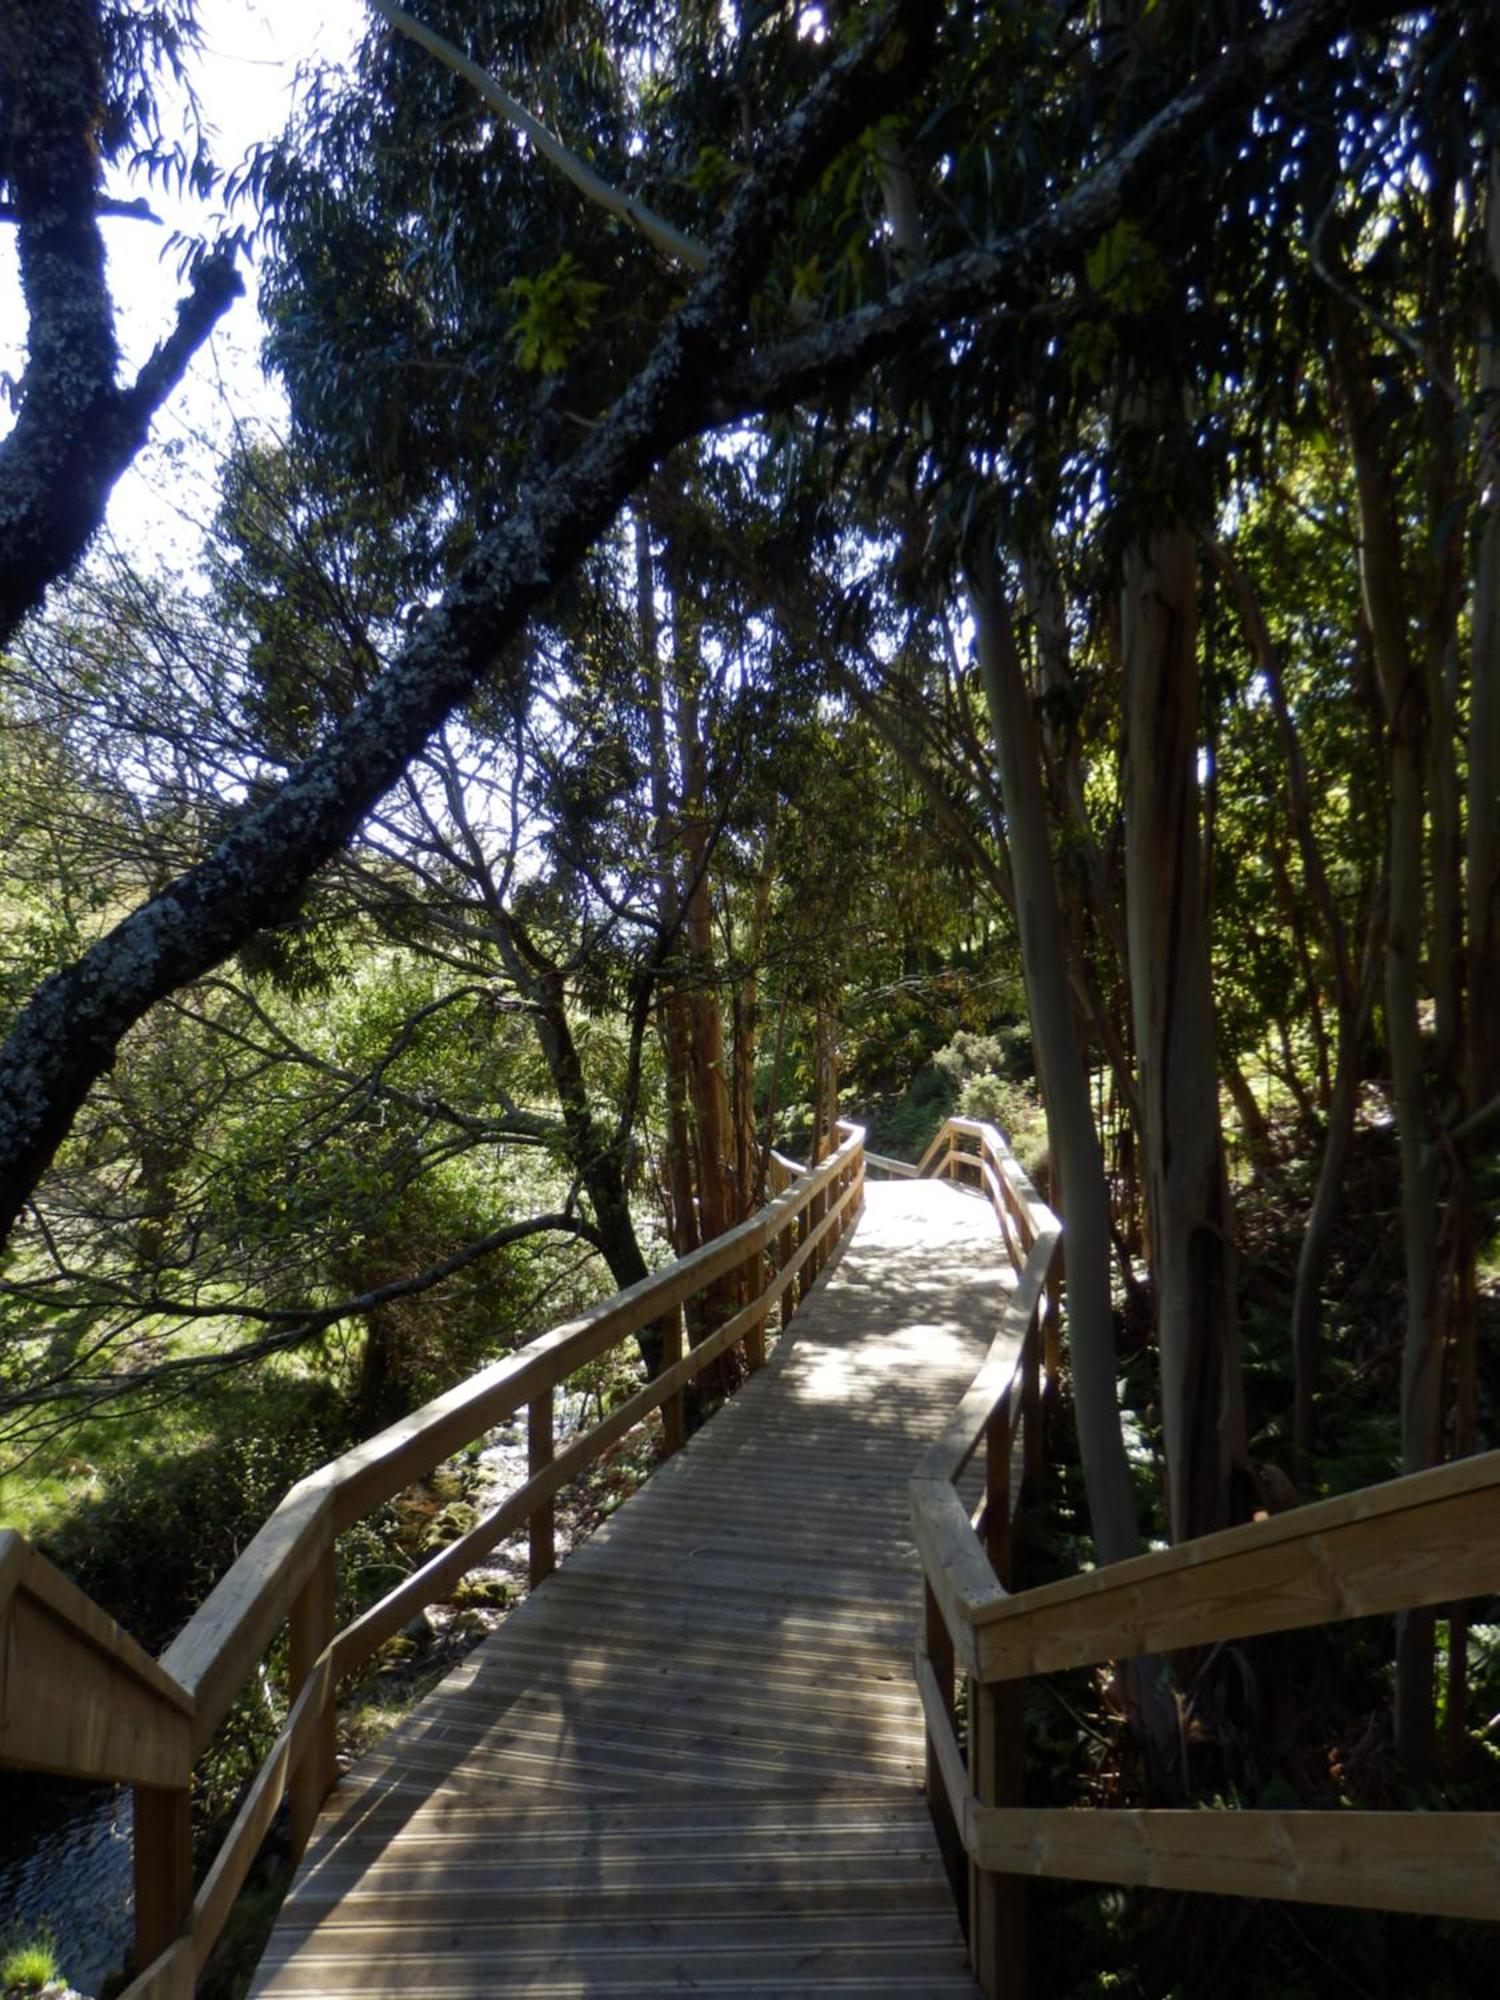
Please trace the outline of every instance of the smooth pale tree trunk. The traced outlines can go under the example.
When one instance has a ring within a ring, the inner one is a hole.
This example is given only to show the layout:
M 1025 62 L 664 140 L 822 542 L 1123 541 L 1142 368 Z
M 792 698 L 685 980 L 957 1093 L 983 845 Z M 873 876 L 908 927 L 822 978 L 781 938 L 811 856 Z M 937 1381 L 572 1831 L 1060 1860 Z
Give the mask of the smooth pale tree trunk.
M 682 888 L 683 938 L 687 973 L 686 1010 L 689 1034 L 688 1075 L 696 1147 L 700 1234 L 706 1240 L 723 1232 L 739 1220 L 733 1180 L 734 1138 L 712 924 L 712 906 L 709 880 L 705 759 L 691 645 L 682 629 L 681 599 L 676 608 L 677 717 L 679 766 L 682 772 Z
M 635 514 L 637 610 L 644 675 L 651 760 L 652 839 L 657 919 L 662 940 L 674 940 L 680 925 L 671 807 L 672 786 L 649 514 L 643 506 Z M 699 1247 L 699 1236 L 692 1170 L 688 1100 L 688 1033 L 685 1005 L 670 972 L 659 983 L 658 1019 L 665 1069 L 666 1176 L 671 1239 L 679 1257 Z
M 1364 333 L 1341 298 L 1334 300 L 1334 361 L 1353 455 L 1361 534 L 1361 586 L 1387 724 L 1389 788 L 1389 895 L 1384 986 L 1384 1011 L 1393 1082 L 1400 1163 L 1406 1303 L 1400 1394 L 1402 1470 L 1409 1473 L 1437 1463 L 1441 1453 L 1443 1340 L 1438 1294 L 1437 1154 L 1429 1145 L 1420 1019 L 1420 965 L 1424 928 L 1424 824 L 1427 712 L 1425 678 L 1411 651 L 1402 591 L 1402 550 L 1393 497 L 1373 423 L 1375 397 Z M 1433 1613 L 1407 1613 L 1397 1623 L 1396 1748 L 1409 1772 L 1419 1778 L 1431 1768 L 1434 1718 Z
M 1461 794 L 1458 775 L 1458 627 L 1465 586 L 1465 536 L 1453 526 L 1462 511 L 1460 432 L 1452 405 L 1430 383 L 1424 409 L 1425 441 L 1422 492 L 1425 526 L 1417 569 L 1417 625 L 1427 724 L 1424 747 L 1430 893 L 1427 961 L 1433 1002 L 1433 1035 L 1428 1065 L 1431 1102 L 1450 1109 L 1458 1100 L 1463 1059 L 1462 1036 L 1463 936 Z M 1455 228 L 1458 199 L 1450 131 L 1439 123 L 1427 155 L 1428 251 L 1422 281 L 1425 293 L 1424 342 L 1435 378 L 1452 380 L 1456 374 L 1457 238 Z
M 1481 1118 L 1500 1093 L 1500 314 L 1491 311 L 1480 324 L 1479 404 L 1483 426 L 1478 461 L 1479 511 L 1472 607 L 1471 664 L 1464 874 L 1467 932 L 1465 955 L 1468 1001 L 1464 1024 L 1463 1087 L 1466 1121 Z M 1455 1310 L 1455 1453 L 1462 1457 L 1478 1449 L 1478 1295 L 1473 1218 L 1466 1185 L 1463 1241 L 1454 1247 L 1459 1268 Z M 1454 1606 L 1450 1612 L 1446 1726 L 1448 1758 L 1456 1768 L 1466 1748 L 1468 1606 Z M 1500 148 L 1491 154 L 1487 193 L 1485 259 L 1492 303 L 1500 294 Z M 1467 1174 L 1467 1159 L 1460 1149 L 1460 1172 Z
M 1076 697 L 1064 596 L 1055 556 L 1043 539 L 1021 557 L 1022 589 L 1036 634 L 1039 689 L 1050 699 L 1042 717 L 1041 734 L 1055 797 L 1070 829 L 1069 850 L 1077 855 L 1077 866 L 1058 870 L 1059 885 L 1075 940 L 1070 959 L 1075 995 L 1086 986 L 1084 1011 L 1110 1065 L 1118 1097 L 1139 1136 L 1139 1106 L 1132 1055 L 1117 1011 L 1107 1004 L 1088 960 L 1085 944 L 1085 915 L 1107 946 L 1106 977 L 1112 986 L 1123 976 L 1127 953 L 1123 920 L 1105 856 L 1094 831 L 1085 796 L 1081 733 L 1076 726 Z
M 1246 1442 L 1235 1291 L 1233 1224 L 1221 1129 L 1208 932 L 1203 888 L 1198 796 L 1197 566 L 1193 535 L 1184 525 L 1160 526 L 1126 552 L 1121 629 L 1126 713 L 1126 913 L 1131 997 L 1139 1072 L 1148 1227 L 1156 1308 L 1171 1535 L 1178 1542 L 1229 1525 L 1244 1505 L 1237 1488 L 1246 1471 Z M 1159 428 L 1181 422 L 1169 391 L 1135 399 L 1126 420 Z
M 1141 1547 L 1120 1417 L 1111 1284 L 1112 1248 L 1108 1184 L 1073 1007 L 1072 979 L 1049 843 L 1047 809 L 1042 784 L 1042 745 L 1004 591 L 992 553 L 973 558 L 964 574 L 1001 786 L 1012 889 L 1037 1069 L 1067 1231 L 1066 1278 L 1069 1346 L 1083 1475 L 1098 1556 L 1102 1564 L 1129 1558 Z M 925 266 L 926 250 L 912 175 L 897 148 L 887 140 L 877 154 L 883 195 L 898 252 L 909 273 Z M 1054 586 L 1047 602 L 1053 639 L 1059 639 L 1064 622 L 1055 576 L 1036 576 L 1037 596 Z M 1155 1717 L 1146 1716 L 1148 1732 L 1155 1734 Z M 1081 779 L 1076 804 L 1082 810 Z
M 1481 509 L 1472 613 L 1472 650 L 1467 801 L 1466 898 L 1468 921 L 1467 972 L 1469 996 L 1465 1074 L 1467 1108 L 1471 1116 L 1500 1093 L 1500 314 L 1492 314 L 1482 330 L 1480 388 L 1485 433 L 1480 462 Z M 1486 256 L 1492 299 L 1500 295 L 1500 152 L 1491 157 L 1488 193 Z
M 1068 1335 L 1081 1457 L 1099 1560 L 1108 1563 L 1136 1555 L 1140 1546 L 1134 1499 L 1121 1430 L 1110 1275 L 1111 1251 L 1108 1188 L 1076 1029 L 1041 781 L 1041 749 L 1033 706 L 1016 642 L 1008 603 L 992 557 L 970 562 L 965 578 L 1004 800 L 1023 968 L 1038 1076 L 1047 1113 L 1049 1140 L 1066 1207 Z

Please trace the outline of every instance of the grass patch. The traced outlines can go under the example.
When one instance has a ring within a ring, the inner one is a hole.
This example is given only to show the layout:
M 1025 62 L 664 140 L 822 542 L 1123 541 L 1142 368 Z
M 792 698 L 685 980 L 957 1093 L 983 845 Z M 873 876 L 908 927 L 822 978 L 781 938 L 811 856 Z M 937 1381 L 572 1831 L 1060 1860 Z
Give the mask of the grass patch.
M 46 1931 L 42 1931 L 10 1941 L 0 1956 L 0 1988 L 7 1994 L 28 1995 L 38 1993 L 61 1978 L 60 1967 L 52 1937 Z

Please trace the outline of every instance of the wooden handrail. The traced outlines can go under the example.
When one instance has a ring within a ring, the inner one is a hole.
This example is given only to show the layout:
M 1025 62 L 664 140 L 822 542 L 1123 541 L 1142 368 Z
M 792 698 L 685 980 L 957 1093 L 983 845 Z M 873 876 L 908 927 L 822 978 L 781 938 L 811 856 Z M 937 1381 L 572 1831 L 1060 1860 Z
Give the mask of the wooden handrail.
M 1017 1594 L 1004 1564 L 959 1499 L 953 1484 L 983 1441 L 993 1450 L 998 1435 L 1005 1494 L 1015 1491 L 1008 1462 L 1037 1342 L 1053 1350 L 1062 1231 L 989 1127 L 953 1118 L 924 1155 L 923 1172 L 973 1170 L 999 1217 L 1013 1259 L 1022 1245 L 1027 1257 L 987 1358 L 943 1435 L 926 1452 L 909 1487 L 914 1530 L 926 1582 L 927 1616 L 915 1663 L 928 1734 L 928 1794 L 940 1831 L 952 1835 L 968 1862 L 971 1955 L 984 1992 L 1010 1991 L 1020 1980 L 1019 1878 L 1044 1876 L 1500 1920 L 1500 1814 L 1040 1809 L 1021 1804 L 1018 1735 L 1024 1679 L 1033 1674 L 1464 1599 L 1500 1590 L 1500 1451 L 1462 1460 Z M 955 1667 L 969 1675 L 967 1761 L 955 1734 Z M 991 1463 L 989 1508 L 997 1504 L 996 1467 Z
M 309 1475 L 293 1487 L 157 1663 L 16 1534 L 0 1534 L 0 1762 L 30 1763 L 65 1775 L 114 1779 L 136 1785 L 137 1976 L 127 2000 L 190 1995 L 281 1801 L 291 1796 L 294 1850 L 299 1853 L 333 1778 L 334 1704 L 338 1682 L 508 1535 L 533 1523 L 533 1580 L 551 1564 L 551 1504 L 562 1487 L 656 1409 L 663 1408 L 667 1449 L 681 1440 L 682 1391 L 703 1368 L 743 1338 L 753 1367 L 762 1355 L 767 1314 L 779 1302 L 782 1328 L 861 1206 L 864 1164 L 862 1127 L 841 1123 L 838 1149 L 810 1170 L 776 1156 L 777 1177 L 790 1183 L 748 1221 L 517 1351 Z M 340 1633 L 334 1629 L 334 1551 L 338 1534 L 523 1407 L 531 1413 L 531 1473 L 523 1486 Z M 291 1621 L 290 1707 L 286 1721 L 196 1896 L 192 1896 L 188 1799 L 192 1768 L 280 1627 Z M 555 1455 L 551 1446 L 551 1397 L 579 1369 L 658 1321 L 668 1329 L 662 1370 L 631 1397 Z M 681 1350 L 681 1308 L 734 1275 L 752 1295 L 685 1355 Z M 45 1686 L 47 1731 L 37 1728 Z
M 188 1768 L 192 1696 L 93 1601 L 15 1531 L 0 1531 L 0 1625 L 6 1641 L 0 1661 L 0 1763 L 67 1776 L 164 1788 L 183 1782 Z

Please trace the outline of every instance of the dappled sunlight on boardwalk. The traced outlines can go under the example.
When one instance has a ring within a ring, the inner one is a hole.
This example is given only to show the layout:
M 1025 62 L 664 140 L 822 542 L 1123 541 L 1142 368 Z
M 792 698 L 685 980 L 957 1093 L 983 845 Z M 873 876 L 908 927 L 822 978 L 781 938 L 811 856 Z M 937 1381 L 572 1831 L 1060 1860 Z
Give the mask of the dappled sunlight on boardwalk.
M 942 1428 L 980 1359 L 1011 1276 L 988 1204 L 938 1182 L 870 1184 L 865 1216 L 759 1375 L 337 1786 L 261 1965 L 256 1995 L 585 1995 L 703 1991 L 725 1996 L 828 1994 L 973 1995 L 962 1942 L 921 1790 L 924 1737 L 909 1665 L 920 1593 L 906 1510 L 906 1479 L 922 1446 Z

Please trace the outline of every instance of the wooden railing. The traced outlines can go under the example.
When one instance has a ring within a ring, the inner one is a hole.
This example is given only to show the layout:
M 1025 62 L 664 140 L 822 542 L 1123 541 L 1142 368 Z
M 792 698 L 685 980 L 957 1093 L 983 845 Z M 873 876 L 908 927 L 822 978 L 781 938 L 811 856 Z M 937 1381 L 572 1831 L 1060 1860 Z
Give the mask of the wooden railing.
M 308 1476 L 291 1490 L 158 1663 L 16 1534 L 0 1535 L 0 1762 L 134 1786 L 137 1965 L 142 1968 L 123 2000 L 175 2000 L 191 1994 L 282 1800 L 290 1796 L 293 1852 L 299 1855 L 335 1776 L 335 1700 L 339 1683 L 506 1538 L 529 1526 L 531 1578 L 539 1582 L 554 1566 L 553 1507 L 558 1491 L 658 1408 L 669 1452 L 683 1441 L 685 1388 L 706 1366 L 741 1341 L 750 1370 L 761 1366 L 772 1308 L 783 1329 L 860 1207 L 864 1174 L 863 1129 L 844 1124 L 838 1150 L 808 1171 L 779 1161 L 772 1176 L 787 1183 L 766 1208 L 734 1230 L 541 1337 Z M 529 1477 L 522 1487 L 342 1631 L 335 1630 L 336 1538 L 360 1519 L 524 1407 L 528 1414 Z M 192 1886 L 190 1792 L 193 1767 L 283 1625 L 289 1626 L 289 1714 L 196 1895 Z M 555 1392 L 583 1367 L 653 1326 L 663 1343 L 660 1372 L 600 1421 L 557 1451 L 553 1417 Z M 744 1302 L 684 1353 L 684 1307 L 733 1288 Z
M 1010 1536 L 1017 1494 L 1033 1490 L 1042 1465 L 1035 1427 L 1037 1353 L 1053 1375 L 1060 1234 L 1056 1218 L 1036 1199 L 994 1129 L 950 1121 L 918 1171 L 977 1172 L 1006 1230 L 1019 1279 L 987 1358 L 946 1433 L 925 1455 L 910 1486 L 912 1520 L 925 1574 L 925 1625 L 915 1659 L 928 1739 L 928 1794 L 941 1839 L 967 1872 L 971 1960 L 986 1995 L 1024 1991 L 1024 1877 L 1037 1876 L 1371 1908 L 1448 1917 L 1500 1919 L 1500 1813 L 1434 1812 L 1026 1808 L 1021 1704 L 1027 1676 L 1238 1640 L 1252 1635 L 1455 1602 L 1500 1590 L 1500 1452 L 1490 1452 L 1014 1595 L 1010 1590 Z M 954 1485 L 983 1443 L 987 1496 L 972 1520 Z M 966 1676 L 966 1745 L 958 1738 L 955 1675 Z M 1018 1417 L 1026 1443 L 1018 1479 L 1013 1461 Z

